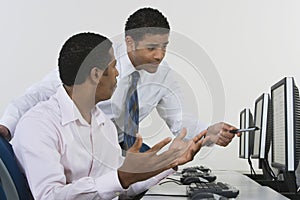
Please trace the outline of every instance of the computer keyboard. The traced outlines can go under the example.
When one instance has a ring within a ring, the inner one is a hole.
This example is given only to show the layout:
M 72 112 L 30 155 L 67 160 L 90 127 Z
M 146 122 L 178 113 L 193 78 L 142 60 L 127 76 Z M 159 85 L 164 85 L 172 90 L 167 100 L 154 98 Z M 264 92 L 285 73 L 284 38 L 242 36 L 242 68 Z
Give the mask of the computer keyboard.
M 191 197 L 197 193 L 201 192 L 212 193 L 216 194 L 229 198 L 234 198 L 238 196 L 239 192 L 240 191 L 236 188 L 226 183 L 220 182 L 210 182 L 208 183 L 193 183 L 188 186 L 187 187 L 187 194 L 190 198 Z

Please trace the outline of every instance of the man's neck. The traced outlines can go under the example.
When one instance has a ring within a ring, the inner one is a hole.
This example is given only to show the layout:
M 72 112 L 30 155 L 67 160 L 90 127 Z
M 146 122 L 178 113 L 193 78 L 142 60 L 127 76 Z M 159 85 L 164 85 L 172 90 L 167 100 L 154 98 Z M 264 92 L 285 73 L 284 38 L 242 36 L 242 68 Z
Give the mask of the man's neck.
M 68 94 L 73 101 L 76 106 L 84 119 L 90 124 L 91 122 L 91 111 L 93 107 L 94 109 L 95 103 L 95 99 L 87 98 L 95 95 L 91 95 L 92 91 L 83 84 L 80 85 L 68 86 L 63 85 L 66 90 Z

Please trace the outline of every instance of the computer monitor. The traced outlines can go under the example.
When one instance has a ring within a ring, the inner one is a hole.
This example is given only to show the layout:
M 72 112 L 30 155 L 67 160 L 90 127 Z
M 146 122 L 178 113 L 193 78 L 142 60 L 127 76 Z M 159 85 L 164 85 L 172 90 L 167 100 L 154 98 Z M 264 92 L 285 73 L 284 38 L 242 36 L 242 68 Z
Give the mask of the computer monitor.
M 254 117 L 254 126 L 258 127 L 260 129 L 255 131 L 254 136 L 253 152 L 251 156 L 252 158 L 256 158 L 263 159 L 268 158 L 268 155 L 270 147 L 272 135 L 272 123 L 271 125 L 272 120 L 270 102 L 270 98 L 268 94 L 267 93 L 263 93 L 260 97 L 257 98 L 255 102 Z
M 295 179 L 295 171 L 298 167 L 300 154 L 300 109 L 299 92 L 292 77 L 285 77 L 277 83 L 271 87 L 271 100 L 273 115 L 272 114 L 273 123 L 273 127 L 272 166 L 278 169 L 283 172 L 284 176 L 284 181 L 287 182 L 290 191 L 295 192 L 297 187 Z
M 245 132 L 241 134 L 239 144 L 239 158 L 248 159 L 249 159 L 253 149 L 253 135 L 249 132 Z M 253 126 L 253 117 L 251 112 L 250 109 L 246 108 L 240 112 L 240 127 L 241 129 L 246 128 L 248 128 Z
M 255 159 L 259 159 L 259 168 L 262 169 L 264 177 L 267 180 L 271 180 L 274 178 L 274 174 L 269 164 L 268 160 L 272 137 L 273 132 L 272 121 L 272 112 L 269 94 L 265 93 L 262 94 L 262 95 L 257 98 L 255 102 L 254 115 L 254 126 L 258 127 L 260 129 L 255 131 L 253 135 L 254 139 L 253 140 L 253 151 L 251 157 Z

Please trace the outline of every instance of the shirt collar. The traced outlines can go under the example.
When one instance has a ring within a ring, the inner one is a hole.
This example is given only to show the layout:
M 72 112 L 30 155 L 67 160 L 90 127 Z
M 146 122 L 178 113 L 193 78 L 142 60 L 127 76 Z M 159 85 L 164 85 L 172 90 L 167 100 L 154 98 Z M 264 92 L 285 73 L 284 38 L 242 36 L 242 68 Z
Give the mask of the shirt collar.
M 61 85 L 58 89 L 57 93 L 56 94 L 56 98 L 58 102 L 60 108 L 62 119 L 61 117 L 62 121 L 61 122 L 63 126 L 67 124 L 68 123 L 78 120 L 84 125 L 89 125 L 83 118 L 80 112 L 77 107 L 67 93 L 64 87 Z M 97 125 L 103 124 L 105 120 L 105 117 L 102 111 L 96 106 L 92 109 L 91 114 L 92 112 L 92 118 L 96 118 Z
M 96 122 L 98 126 L 102 124 L 104 124 L 104 123 L 106 120 L 105 114 L 101 110 L 98 106 L 95 106 L 92 111 L 92 115 L 94 118 L 95 120 L 96 118 Z
M 115 47 L 115 53 L 117 60 L 117 68 L 120 73 L 119 73 L 120 78 L 123 78 L 131 74 L 135 71 L 137 71 L 130 60 L 128 55 L 126 46 L 125 42 L 120 45 Z

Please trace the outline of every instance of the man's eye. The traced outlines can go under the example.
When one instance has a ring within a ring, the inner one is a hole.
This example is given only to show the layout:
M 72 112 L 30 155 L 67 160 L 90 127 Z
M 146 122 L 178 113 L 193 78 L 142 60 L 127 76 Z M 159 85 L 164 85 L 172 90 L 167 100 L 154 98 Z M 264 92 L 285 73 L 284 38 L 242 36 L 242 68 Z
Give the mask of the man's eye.
M 152 51 L 156 49 L 153 47 L 150 47 L 146 48 L 150 51 Z

